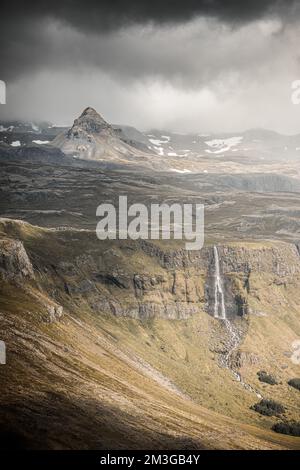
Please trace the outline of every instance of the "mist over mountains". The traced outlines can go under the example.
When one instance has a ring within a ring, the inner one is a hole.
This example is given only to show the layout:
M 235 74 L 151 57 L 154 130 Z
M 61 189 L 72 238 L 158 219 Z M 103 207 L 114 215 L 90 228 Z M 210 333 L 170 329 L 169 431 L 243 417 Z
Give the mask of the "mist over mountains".
M 14 142 L 20 142 L 20 146 L 31 143 L 40 145 L 50 143 L 56 147 L 63 149 L 64 153 L 76 155 L 97 161 L 104 153 L 108 159 L 109 149 L 114 149 L 115 153 L 128 154 L 137 150 L 166 157 L 177 157 L 187 160 L 195 158 L 215 157 L 236 159 L 244 157 L 244 161 L 261 160 L 282 160 L 293 159 L 297 160 L 300 154 L 300 134 L 286 136 L 270 130 L 260 129 L 253 129 L 242 132 L 217 134 L 193 133 L 179 133 L 154 129 L 143 132 L 131 126 L 108 124 L 93 108 L 89 107 L 84 110 L 80 117 L 75 120 L 73 126 L 69 128 L 56 126 L 50 123 L 30 123 L 19 121 L 0 121 L 0 143 L 15 146 Z

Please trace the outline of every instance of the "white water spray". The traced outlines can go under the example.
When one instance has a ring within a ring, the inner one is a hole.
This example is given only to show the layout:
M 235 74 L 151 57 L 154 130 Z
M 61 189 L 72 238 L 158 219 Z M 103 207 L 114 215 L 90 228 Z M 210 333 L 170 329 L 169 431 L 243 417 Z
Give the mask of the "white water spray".
M 214 246 L 214 250 L 215 272 L 215 280 L 214 303 L 214 317 L 219 319 L 226 320 L 226 311 L 225 304 L 224 293 L 221 280 L 220 271 L 220 262 L 219 257 L 218 250 L 216 246 Z
M 250 385 L 244 382 L 239 372 L 233 369 L 230 359 L 233 352 L 238 346 L 240 342 L 240 338 L 237 330 L 231 322 L 227 319 L 224 294 L 222 284 L 219 255 L 218 248 L 214 245 L 215 278 L 214 289 L 214 317 L 223 320 L 229 336 L 229 348 L 222 361 L 223 365 L 231 371 L 238 382 L 240 382 L 245 389 L 256 394 L 258 398 L 262 398 L 262 395 Z

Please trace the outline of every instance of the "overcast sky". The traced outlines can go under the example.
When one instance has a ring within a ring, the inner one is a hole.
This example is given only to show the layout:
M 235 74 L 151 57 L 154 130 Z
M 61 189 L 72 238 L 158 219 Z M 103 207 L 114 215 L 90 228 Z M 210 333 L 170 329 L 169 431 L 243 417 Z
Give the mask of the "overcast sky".
M 75 1 L 41 1 L 4 2 L 0 19 L 0 78 L 7 82 L 7 105 L 0 105 L 0 118 L 23 118 L 31 120 L 48 120 L 56 124 L 71 124 L 75 117 L 87 106 L 93 106 L 109 122 L 133 125 L 140 129 L 161 128 L 184 132 L 202 132 L 237 131 L 255 127 L 266 127 L 286 133 L 300 133 L 300 106 L 291 104 L 291 83 L 300 78 L 300 8 L 297 1 L 264 0 L 247 2 L 229 0 L 139 1 L 126 2 L 121 0 Z

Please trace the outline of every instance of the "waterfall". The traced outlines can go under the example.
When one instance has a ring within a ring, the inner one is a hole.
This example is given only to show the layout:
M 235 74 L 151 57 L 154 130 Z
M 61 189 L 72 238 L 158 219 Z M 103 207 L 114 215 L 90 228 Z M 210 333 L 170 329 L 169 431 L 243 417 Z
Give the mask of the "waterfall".
M 222 359 L 222 365 L 231 371 L 237 381 L 247 390 L 255 394 L 260 399 L 264 397 L 254 388 L 248 383 L 244 382 L 239 372 L 238 372 L 232 367 L 230 359 L 233 352 L 239 345 L 241 339 L 237 329 L 226 316 L 226 311 L 224 293 L 222 283 L 219 255 L 217 246 L 214 246 L 214 257 L 215 271 L 214 276 L 215 280 L 214 285 L 214 317 L 225 321 L 223 323 L 228 333 L 228 351 L 224 355 Z
M 225 320 L 226 318 L 226 312 L 224 295 L 221 278 L 220 273 L 220 262 L 219 257 L 218 250 L 216 246 L 214 246 L 214 251 L 215 273 L 215 279 L 214 302 L 214 317 L 217 318 Z

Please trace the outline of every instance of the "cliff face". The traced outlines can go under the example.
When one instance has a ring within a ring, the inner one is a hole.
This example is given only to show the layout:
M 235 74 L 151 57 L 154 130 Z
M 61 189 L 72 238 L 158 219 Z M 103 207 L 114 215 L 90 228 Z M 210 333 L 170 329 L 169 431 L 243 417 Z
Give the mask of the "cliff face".
M 260 245 L 254 243 L 244 246 L 240 244 L 233 246 L 221 246 L 219 249 L 222 261 L 223 271 L 225 273 L 239 272 L 247 274 L 252 272 L 261 273 L 269 273 L 279 277 L 290 276 L 300 273 L 300 258 L 296 245 L 285 243 L 275 243 L 267 242 Z
M 215 300 L 215 280 L 216 270 L 214 250 L 212 246 L 203 248 L 200 252 L 189 252 L 183 249 L 171 251 L 165 251 L 152 243 L 143 241 L 137 242 L 116 243 L 109 246 L 99 242 L 90 234 L 87 241 L 84 233 L 80 232 L 74 235 L 67 232 L 52 231 L 44 234 L 44 248 L 37 253 L 34 243 L 30 243 L 25 239 L 24 244 L 28 246 L 27 253 L 21 240 L 5 238 L 1 242 L 0 272 L 3 279 L 35 279 L 41 289 L 60 306 L 67 299 L 71 302 L 85 302 L 95 313 L 138 318 L 149 318 L 158 317 L 170 319 L 185 319 L 204 309 L 213 316 Z M 295 245 L 281 242 L 263 242 L 259 243 L 238 243 L 218 246 L 220 277 L 224 289 L 225 305 L 228 316 L 242 316 L 249 313 L 249 299 L 258 295 L 258 278 L 267 279 L 269 283 L 276 285 L 286 285 L 297 280 L 300 273 L 300 262 L 299 251 Z M 63 250 L 68 243 L 70 250 Z M 31 264 L 35 265 L 35 274 Z
M 23 244 L 20 240 L 8 239 L 4 239 L 0 240 L 0 276 L 4 279 L 16 279 L 20 280 L 25 278 L 30 279 L 34 279 L 34 273 L 33 268 Z
M 135 272 L 123 265 L 113 266 L 112 269 L 105 268 L 100 260 L 91 260 L 88 264 L 88 257 L 81 256 L 74 260 L 74 264 L 60 262 L 55 271 L 64 279 L 64 286 L 70 297 L 77 298 L 83 296 L 94 311 L 101 313 L 109 313 L 119 316 L 129 316 L 135 318 L 149 318 L 157 316 L 172 319 L 181 319 L 189 317 L 199 310 L 199 306 L 205 302 L 205 296 L 203 279 L 196 268 L 184 269 L 171 269 L 163 268 L 158 264 L 153 273 L 148 273 L 141 267 Z
M 242 316 L 250 312 L 248 302 L 252 296 L 256 296 L 258 288 L 257 279 L 268 279 L 268 282 L 275 285 L 285 285 L 294 281 L 300 273 L 300 259 L 297 247 L 293 244 L 273 242 L 263 242 L 261 243 L 247 243 L 243 245 L 238 243 L 230 245 L 218 246 L 218 250 L 220 262 L 220 270 L 224 286 L 225 301 L 227 309 L 228 316 L 232 316 L 237 315 Z M 209 255 L 210 262 L 208 270 L 207 290 L 208 308 L 211 313 L 212 305 L 214 301 L 214 278 L 215 270 L 214 261 L 211 254 Z
M 300 272 L 300 259 L 299 250 L 296 244 L 273 241 L 244 243 L 239 242 L 218 246 L 218 250 L 220 254 L 223 273 L 238 272 L 247 273 L 251 271 L 260 272 L 267 272 L 281 276 L 288 275 L 292 275 Z M 143 240 L 140 244 L 143 251 L 151 257 L 155 257 L 164 268 L 171 269 L 190 267 L 195 267 L 207 272 L 213 263 L 213 247 L 205 247 L 200 251 L 187 251 L 183 249 L 169 252 L 165 252 L 156 246 Z
M 197 253 L 180 250 L 169 252 L 164 252 L 156 246 L 146 242 L 141 242 L 136 248 L 138 254 L 140 249 L 143 254 L 157 262 L 156 272 L 152 274 L 147 273 L 144 269 L 132 273 L 123 266 L 119 268 L 115 267 L 113 271 L 95 275 L 94 280 L 105 288 L 101 299 L 93 304 L 94 309 L 119 316 L 131 316 L 135 318 L 147 318 L 157 316 L 172 319 L 184 319 L 196 313 L 201 309 L 213 314 L 215 298 L 215 264 L 213 247 L 207 247 Z M 240 245 L 219 246 L 220 271 L 224 287 L 225 301 L 228 316 L 243 315 L 249 313 L 248 298 L 252 294 L 256 295 L 257 287 L 252 288 L 252 280 L 259 276 L 269 276 L 274 284 L 290 282 L 294 276 L 300 273 L 300 259 L 296 245 L 281 243 L 254 244 Z M 99 284 L 96 289 L 94 282 L 88 285 L 83 281 L 78 284 L 88 291 L 99 291 Z M 95 270 L 104 268 L 98 265 Z
M 40 319 L 45 322 L 51 323 L 61 318 L 63 314 L 63 307 L 55 302 L 42 291 L 36 281 L 39 279 L 39 273 L 34 274 L 34 269 L 25 249 L 22 241 L 8 238 L 0 239 L 0 279 L 5 282 L 13 285 L 17 289 L 21 289 L 25 292 L 29 290 L 27 283 L 30 282 L 30 289 L 31 295 L 40 307 Z

